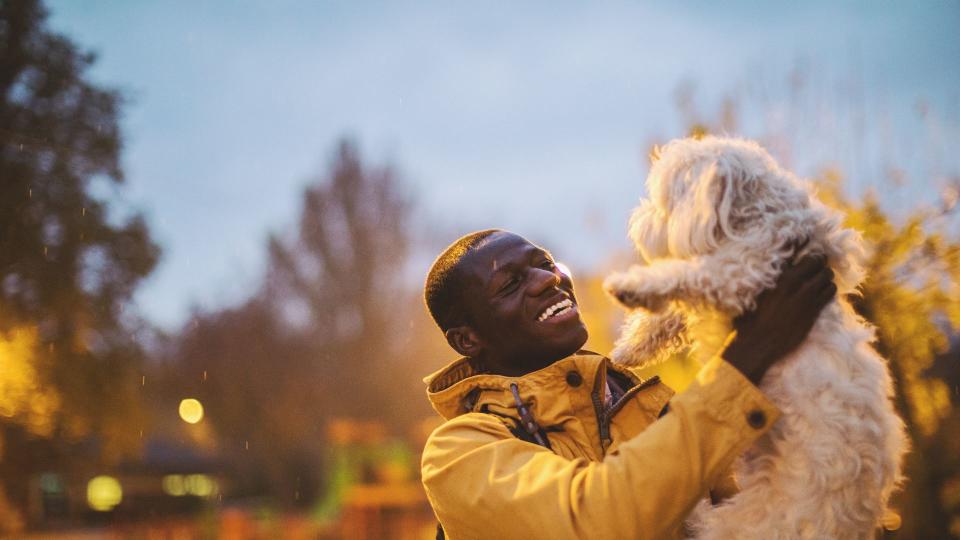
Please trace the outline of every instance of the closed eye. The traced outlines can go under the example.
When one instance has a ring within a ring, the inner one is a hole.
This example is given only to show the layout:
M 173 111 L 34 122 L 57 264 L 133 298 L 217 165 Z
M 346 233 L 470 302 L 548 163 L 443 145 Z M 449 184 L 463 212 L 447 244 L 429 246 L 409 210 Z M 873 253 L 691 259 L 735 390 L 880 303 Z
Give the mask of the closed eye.
M 512 275 L 500 288 L 498 291 L 499 294 L 508 294 L 512 292 L 517 289 L 520 283 L 520 280 L 518 276 Z

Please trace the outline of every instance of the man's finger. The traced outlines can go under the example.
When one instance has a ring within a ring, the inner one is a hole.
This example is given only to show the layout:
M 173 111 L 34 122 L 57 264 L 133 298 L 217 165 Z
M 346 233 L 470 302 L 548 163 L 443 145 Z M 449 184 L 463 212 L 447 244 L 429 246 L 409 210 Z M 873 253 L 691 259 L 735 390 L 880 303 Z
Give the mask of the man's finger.
M 803 257 L 797 265 L 805 269 L 804 276 L 809 277 L 822 270 L 827 264 L 826 256 L 822 254 L 812 254 Z
M 826 266 L 810 280 L 819 288 L 822 288 L 828 284 L 833 282 L 834 276 L 833 270 Z
M 799 239 L 792 241 L 786 245 L 791 249 L 792 253 L 789 261 L 792 266 L 795 263 L 799 253 L 803 250 L 810 241 L 809 237 L 805 238 Z
M 819 304 L 821 309 L 831 302 L 836 296 L 837 288 L 835 284 L 831 282 L 827 286 L 820 290 L 818 298 Z
M 833 271 L 827 267 L 823 267 L 816 273 L 804 279 L 794 291 L 798 295 L 817 297 L 831 285 L 833 284 Z
M 806 281 L 812 277 L 824 267 L 826 263 L 826 258 L 822 255 L 807 255 L 797 261 L 795 265 L 787 268 L 784 272 L 784 277 L 794 283 L 801 283 Z

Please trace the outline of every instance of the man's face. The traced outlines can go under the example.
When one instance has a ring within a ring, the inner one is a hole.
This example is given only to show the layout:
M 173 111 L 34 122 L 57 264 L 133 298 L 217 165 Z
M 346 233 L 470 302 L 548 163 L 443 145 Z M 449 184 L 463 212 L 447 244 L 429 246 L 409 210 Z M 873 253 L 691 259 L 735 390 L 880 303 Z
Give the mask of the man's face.
M 491 368 L 510 374 L 522 374 L 544 367 L 579 350 L 587 339 L 587 329 L 581 320 L 571 278 L 559 271 L 549 253 L 513 233 L 499 232 L 489 236 L 482 245 L 465 256 L 461 263 L 469 284 L 463 296 L 470 326 L 478 333 L 483 345 L 483 353 Z

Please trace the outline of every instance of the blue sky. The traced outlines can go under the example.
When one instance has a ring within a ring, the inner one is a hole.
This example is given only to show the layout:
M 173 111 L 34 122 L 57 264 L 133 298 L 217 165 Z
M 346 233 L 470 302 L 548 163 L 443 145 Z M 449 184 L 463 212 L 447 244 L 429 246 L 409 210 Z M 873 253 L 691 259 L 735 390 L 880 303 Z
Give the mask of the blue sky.
M 481 2 L 137 1 L 59 0 L 49 2 L 51 26 L 100 56 L 91 77 L 125 92 L 125 188 L 112 194 L 125 207 L 144 211 L 165 253 L 162 263 L 137 294 L 138 305 L 151 320 L 169 329 L 183 322 L 192 304 L 212 306 L 234 302 L 253 291 L 262 270 L 266 235 L 295 223 L 301 189 L 325 165 L 338 137 L 355 136 L 370 161 L 390 161 L 400 168 L 417 201 L 418 235 L 430 230 L 428 251 L 468 230 L 500 225 L 544 242 L 575 268 L 594 268 L 627 245 L 624 238 L 627 215 L 642 191 L 647 146 L 682 134 L 682 119 L 674 105 L 675 90 L 683 81 L 692 81 L 707 112 L 727 93 L 740 92 L 744 111 L 764 111 L 742 127 L 743 135 L 759 137 L 771 118 L 790 128 L 801 123 L 811 144 L 789 163 L 808 175 L 825 162 L 841 162 L 858 152 L 879 167 L 886 155 L 880 145 L 863 151 L 829 143 L 858 121 L 843 104 L 892 134 L 885 138 L 921 176 L 931 162 L 939 172 L 960 170 L 953 143 L 960 142 L 960 2 L 949 0 L 914 2 L 593 2 Z M 848 127 L 813 121 L 815 108 L 778 114 L 778 100 L 790 92 L 782 83 L 797 65 L 810 66 L 830 103 L 831 88 L 853 80 L 863 100 L 833 103 Z M 936 191 L 934 174 L 908 195 L 919 200 Z M 920 99 L 937 112 L 935 120 L 916 118 Z M 860 164 L 859 188 L 870 187 L 873 168 Z M 428 261 L 421 254 L 410 275 L 421 276 Z M 919 144 L 932 136 L 938 145 Z

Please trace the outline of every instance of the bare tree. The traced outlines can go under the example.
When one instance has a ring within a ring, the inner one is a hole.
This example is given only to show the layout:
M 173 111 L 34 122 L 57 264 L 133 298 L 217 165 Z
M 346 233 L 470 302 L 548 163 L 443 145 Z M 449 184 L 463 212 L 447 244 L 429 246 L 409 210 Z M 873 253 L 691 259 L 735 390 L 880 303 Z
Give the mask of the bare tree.
M 391 167 L 365 168 L 354 145 L 344 140 L 337 148 L 328 172 L 313 181 L 305 190 L 298 227 L 286 238 L 276 235 L 269 238 L 269 267 L 261 288 L 249 301 L 236 308 L 196 314 L 179 335 L 167 384 L 198 397 L 204 403 L 222 455 L 236 466 L 240 492 L 267 494 L 286 504 L 310 503 L 319 493 L 325 476 L 322 466 L 327 425 L 333 419 L 390 420 L 391 401 L 399 398 L 400 391 L 391 391 L 391 364 L 404 340 L 396 338 L 410 306 L 399 286 L 408 248 L 407 223 L 410 208 Z
M 314 347 L 318 373 L 323 377 L 320 385 L 333 393 L 329 411 L 334 414 L 369 418 L 382 414 L 387 408 L 384 373 L 390 371 L 391 355 L 398 352 L 396 334 L 405 320 L 401 278 L 404 270 L 409 242 L 408 233 L 409 203 L 399 190 L 395 172 L 390 167 L 364 168 L 355 145 L 343 140 L 339 145 L 328 176 L 315 182 L 305 190 L 299 228 L 295 237 L 285 241 L 274 235 L 270 241 L 270 268 L 266 290 L 267 298 Z

